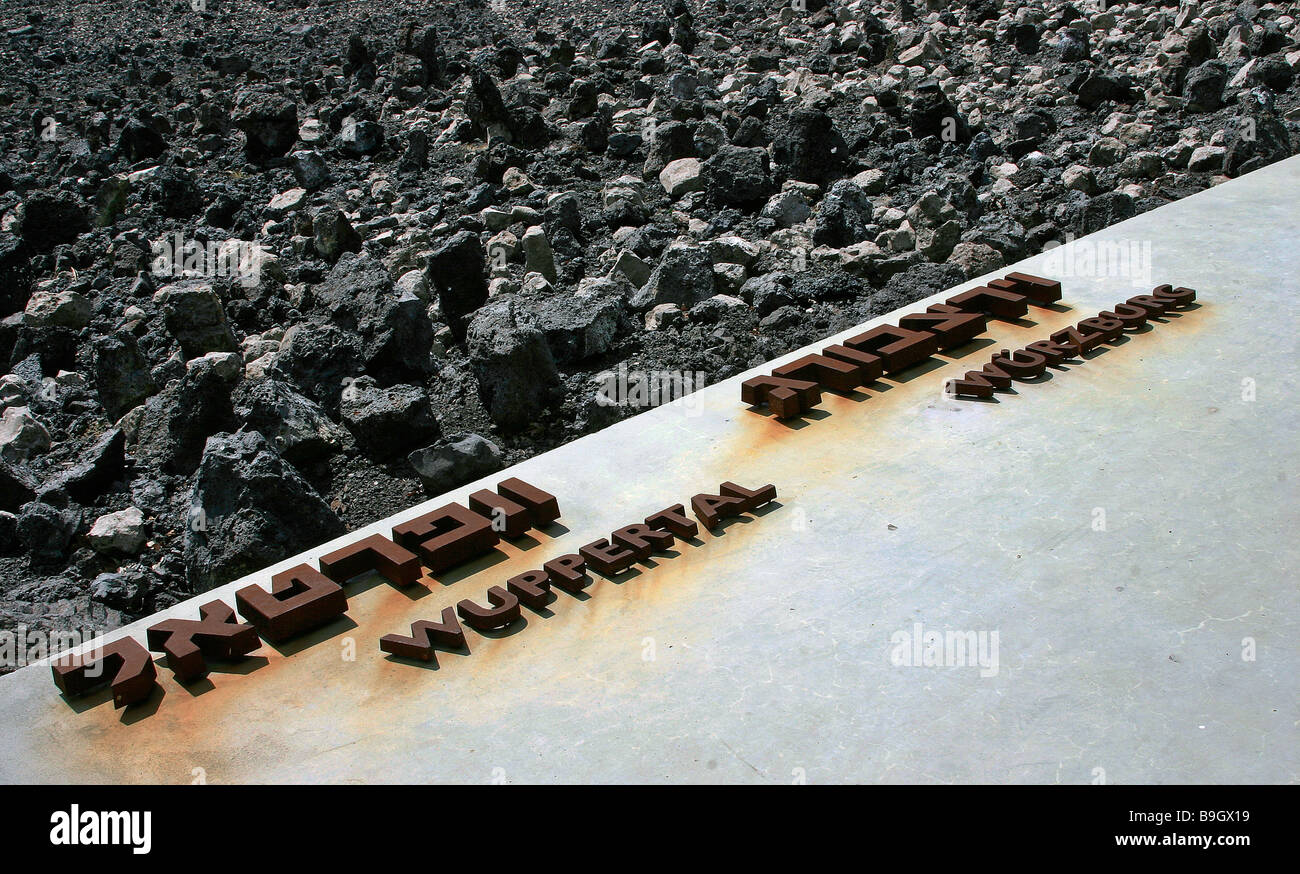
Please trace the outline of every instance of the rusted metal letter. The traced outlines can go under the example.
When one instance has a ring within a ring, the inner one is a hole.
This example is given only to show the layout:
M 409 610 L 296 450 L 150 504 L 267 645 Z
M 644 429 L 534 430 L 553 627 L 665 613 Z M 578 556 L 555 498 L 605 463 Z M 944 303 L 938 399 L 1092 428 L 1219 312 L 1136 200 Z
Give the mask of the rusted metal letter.
M 618 529 L 611 534 L 611 540 L 616 544 L 632 551 L 637 561 L 643 561 L 656 551 L 663 551 L 671 548 L 674 542 L 673 533 L 655 529 L 646 524 L 635 524 Z
M 502 495 L 487 489 L 482 489 L 470 495 L 468 501 L 470 509 L 493 522 L 499 532 L 509 539 L 521 537 L 532 525 L 532 515 L 528 508 Z
M 844 345 L 856 350 L 878 354 L 883 359 L 885 373 L 893 373 L 914 365 L 928 358 L 938 350 L 938 337 L 928 332 L 911 330 L 891 325 L 882 325 L 845 340 Z
M 757 376 L 742 382 L 742 402 L 757 406 L 766 404 L 777 418 L 786 419 L 799 415 L 819 403 L 821 399 L 820 390 L 815 382 L 772 376 Z
M 435 647 L 454 650 L 466 649 L 465 635 L 453 607 L 447 607 L 442 610 L 441 621 L 419 620 L 411 624 L 411 633 L 409 637 L 396 634 L 385 635 L 380 640 L 381 651 L 402 657 L 426 662 L 434 660 Z
M 342 587 L 307 564 L 301 564 L 271 577 L 271 592 L 253 584 L 237 591 L 235 597 L 239 613 L 254 626 L 262 637 L 273 643 L 279 643 L 327 623 L 347 612 L 348 604 Z
M 422 574 L 419 557 L 379 534 L 374 534 L 322 557 L 319 562 L 322 573 L 334 581 L 341 584 L 360 574 L 376 571 L 397 586 L 405 587 L 415 583 Z
M 606 539 L 602 538 L 581 547 L 578 551 L 586 560 L 589 565 L 600 573 L 609 576 L 617 575 L 630 567 L 637 559 L 636 554 L 631 550 L 619 545 L 612 544 Z
M 538 609 L 546 605 L 551 599 L 551 578 L 545 570 L 530 570 L 513 577 L 507 581 L 507 590 L 518 598 L 525 605 L 534 609 Z
M 487 553 L 499 542 L 499 536 L 488 520 L 458 503 L 450 503 L 392 528 L 393 540 L 408 550 L 418 553 L 431 573 L 437 573 Z
M 851 391 L 864 383 L 862 371 L 855 365 L 823 355 L 811 354 L 772 370 L 774 376 L 814 382 L 827 389 L 844 392 Z
M 527 508 L 532 518 L 533 527 L 540 529 L 559 518 L 561 514 L 555 496 L 520 479 L 512 477 L 500 482 L 497 487 L 497 493 Z
M 253 625 L 238 622 L 234 609 L 221 600 L 214 600 L 199 607 L 201 620 L 168 619 L 147 628 L 146 636 L 149 649 L 166 653 L 169 665 L 179 680 L 183 682 L 199 678 L 208 672 L 205 657 L 228 659 L 240 658 L 258 648 L 262 643 Z
M 661 530 L 667 530 L 680 539 L 687 540 L 696 536 L 698 532 L 698 524 L 685 515 L 685 507 L 681 504 L 676 504 L 645 518 L 645 523 L 651 527 Z
M 115 709 L 144 701 L 150 696 L 155 685 L 156 667 L 148 651 L 133 637 L 126 636 L 84 654 L 63 656 L 52 662 L 52 674 L 56 686 L 69 698 L 82 696 L 107 682 L 111 687 Z
M 472 628 L 483 631 L 505 627 L 517 621 L 521 616 L 519 600 L 515 595 L 498 586 L 493 586 L 486 592 L 492 607 L 486 609 L 470 599 L 464 599 L 457 604 L 457 611 L 463 621 Z
M 586 560 L 581 554 L 567 554 L 543 563 L 543 568 L 548 573 L 548 578 L 552 584 L 568 591 L 579 591 L 592 581 L 586 571 Z

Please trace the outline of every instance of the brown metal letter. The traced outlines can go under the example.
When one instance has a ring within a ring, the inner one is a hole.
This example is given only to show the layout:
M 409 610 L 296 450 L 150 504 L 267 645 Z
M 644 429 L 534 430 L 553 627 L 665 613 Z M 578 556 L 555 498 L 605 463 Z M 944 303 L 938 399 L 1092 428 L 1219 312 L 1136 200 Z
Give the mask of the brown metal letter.
M 1024 348 L 1028 351 L 1036 352 L 1042 355 L 1052 364 L 1056 364 L 1074 355 L 1074 350 L 1068 346 L 1048 340 L 1040 340 L 1029 344 Z
M 790 379 L 772 376 L 757 376 L 742 382 L 742 402 L 756 406 L 766 404 L 777 418 L 784 419 L 796 416 L 820 402 L 820 391 L 816 383 L 810 381 Z
M 539 529 L 548 525 L 560 517 L 558 502 L 555 496 L 520 479 L 512 477 L 499 483 L 496 490 L 499 494 L 527 508 L 532 518 L 533 526 Z
M 525 605 L 536 610 L 543 607 L 549 602 L 551 595 L 550 589 L 551 581 L 549 574 L 544 570 L 531 570 L 510 578 L 507 582 L 507 590 L 518 598 Z
M 115 709 L 146 700 L 151 694 L 155 684 L 156 666 L 147 650 L 132 637 L 126 636 L 84 654 L 61 657 L 52 663 L 52 672 L 55 685 L 69 698 L 79 697 L 108 682 L 111 688 Z
M 1082 320 L 1078 324 L 1078 328 L 1097 332 L 1101 334 L 1104 342 L 1112 343 L 1121 335 L 1125 327 L 1124 323 L 1120 320 L 1101 316 L 1097 316 Z
M 986 330 L 986 317 L 981 313 L 963 313 L 924 312 L 905 315 L 898 321 L 901 327 L 914 330 L 930 332 L 938 338 L 940 349 L 946 350 L 963 345 Z
M 637 559 L 636 553 L 622 546 L 612 544 L 606 539 L 602 538 L 579 548 L 579 552 L 593 569 L 607 576 L 614 576 L 630 567 Z
M 1084 333 L 1076 327 L 1069 327 L 1055 332 L 1050 335 L 1051 341 L 1074 350 L 1076 356 L 1080 356 L 1085 352 L 1089 351 L 1102 343 L 1106 338 L 1104 334 L 1097 332 Z
M 1192 303 L 1196 298 L 1196 291 L 1183 287 L 1174 288 L 1167 284 L 1153 288 L 1152 295 L 1170 301 L 1170 309 L 1180 309 Z
M 844 345 L 836 344 L 822 349 L 822 355 L 830 358 L 839 360 L 858 367 L 862 385 L 868 385 L 884 374 L 884 363 L 880 357 L 871 353 L 852 349 Z
M 433 661 L 436 647 L 454 650 L 464 649 L 466 645 L 465 635 L 453 608 L 448 606 L 442 610 L 441 621 L 419 620 L 411 624 L 411 637 L 394 634 L 385 635 L 380 640 L 380 650 L 401 657 L 424 661 Z
M 738 497 L 702 493 L 693 496 L 691 500 L 692 508 L 696 515 L 708 530 L 713 530 L 723 519 L 730 518 L 742 512 L 745 499 Z
M 581 554 L 566 554 L 546 562 L 543 566 L 552 584 L 568 591 L 578 591 L 590 583 L 590 576 L 585 572 L 586 560 Z
M 497 529 L 508 538 L 513 540 L 523 535 L 532 525 L 532 515 L 528 508 L 504 496 L 486 489 L 482 489 L 470 495 L 468 501 L 470 509 L 488 519 L 494 521 L 499 518 L 504 520 L 504 526 Z
M 1001 371 L 1009 374 L 1014 380 L 1025 380 L 1042 375 L 1046 368 L 1047 360 L 1044 356 L 1024 350 L 1018 350 L 1012 353 L 1004 349 L 1000 354 L 993 357 L 990 363 Z
M 645 524 L 634 524 L 619 529 L 611 534 L 611 540 L 616 544 L 632 551 L 637 561 L 643 561 L 656 551 L 663 551 L 671 548 L 674 542 L 673 533 L 655 529 Z
M 767 484 L 753 491 L 728 480 L 719 486 L 719 493 L 725 497 L 740 498 L 743 502 L 738 512 L 750 512 L 774 500 L 777 495 L 775 484 Z
M 251 585 L 237 591 L 235 597 L 239 613 L 254 626 L 262 637 L 271 642 L 278 643 L 325 624 L 346 613 L 349 605 L 342 587 L 307 564 L 301 564 L 272 576 L 270 592 L 257 585 Z
M 679 539 L 687 540 L 696 536 L 698 532 L 698 524 L 685 515 L 685 507 L 681 504 L 676 504 L 645 518 L 645 523 L 653 528 L 669 531 Z
M 1148 311 L 1141 307 L 1131 304 L 1124 303 L 1116 305 L 1112 311 L 1103 311 L 1098 318 L 1112 319 L 1120 321 L 1123 325 L 1125 330 L 1135 330 L 1145 325 L 1149 317 Z
M 489 602 L 493 605 L 490 609 L 482 607 L 470 599 L 464 599 L 457 604 L 457 611 L 464 623 L 475 629 L 483 631 L 506 627 L 519 619 L 521 614 L 519 600 L 516 596 L 498 586 L 492 586 L 487 593 Z
M 946 386 L 947 391 L 954 395 L 966 395 L 984 398 L 992 397 L 995 386 L 981 371 L 968 371 L 963 378 L 954 378 L 947 381 Z
M 823 355 L 811 354 L 772 370 L 775 376 L 815 382 L 822 387 L 835 391 L 848 392 L 863 384 L 864 380 L 861 370 L 852 364 Z
M 489 521 L 460 504 L 450 503 L 392 528 L 393 540 L 407 549 L 418 553 L 431 573 L 437 573 L 487 553 L 499 542 L 499 536 Z
M 362 573 L 377 571 L 395 585 L 404 587 L 415 583 L 422 574 L 419 557 L 379 534 L 374 534 L 322 557 L 319 562 L 322 573 L 337 583 L 343 583 Z
M 938 350 L 938 339 L 932 333 L 911 330 L 891 325 L 880 325 L 863 333 L 845 340 L 844 345 L 857 350 L 874 353 L 883 358 L 885 373 L 893 373 L 914 365 L 929 357 Z
M 166 653 L 169 665 L 179 680 L 187 681 L 199 678 L 207 672 L 205 657 L 232 659 L 247 655 L 262 644 L 253 625 L 238 622 L 233 609 L 222 600 L 214 600 L 199 607 L 201 620 L 167 619 L 147 629 L 146 634 L 149 649 Z
M 1004 320 L 1013 320 L 1026 314 L 1028 309 L 1027 298 L 1022 294 L 981 286 L 957 295 L 947 300 L 947 304 L 968 312 L 978 312 Z
M 1168 309 L 1172 308 L 1172 300 L 1165 298 L 1160 298 L 1153 295 L 1140 295 L 1128 299 L 1127 304 L 1140 307 L 1152 316 L 1156 316 L 1164 314 Z
M 1062 287 L 1059 281 L 1051 280 L 1021 272 L 1011 272 L 1004 279 L 1015 284 L 1014 290 L 1040 304 L 1049 304 L 1060 300 L 1062 296 Z

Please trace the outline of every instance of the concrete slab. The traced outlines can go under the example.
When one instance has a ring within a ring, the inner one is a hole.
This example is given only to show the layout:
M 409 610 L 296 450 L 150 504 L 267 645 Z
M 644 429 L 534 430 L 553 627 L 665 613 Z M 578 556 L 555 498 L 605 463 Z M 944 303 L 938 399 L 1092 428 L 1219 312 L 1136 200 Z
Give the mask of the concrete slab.
M 1300 775 L 1297 559 L 1297 294 L 1300 290 L 1300 158 L 1291 159 L 1076 242 L 1076 254 L 1105 242 L 1150 245 L 1151 281 L 1056 271 L 1065 288 L 1060 311 L 1033 308 L 1024 324 L 993 322 L 982 340 L 854 398 L 827 395 L 816 415 L 783 424 L 739 404 L 739 380 L 771 370 L 771 364 L 528 461 L 509 471 L 558 495 L 563 525 L 492 565 L 483 560 L 410 595 L 381 582 L 351 584 L 349 618 L 281 651 L 271 647 L 187 690 L 159 666 L 160 690 L 148 704 L 116 712 L 103 696 L 69 704 L 39 664 L 0 679 L 0 781 L 373 782 L 1168 782 L 1294 782 Z M 778 504 L 616 581 L 598 578 L 582 600 L 560 593 L 547 618 L 530 612 L 518 633 L 486 638 L 469 630 L 471 655 L 440 654 L 437 670 L 385 658 L 376 641 L 513 575 L 726 480 L 778 486 Z M 1200 306 L 995 404 L 947 399 L 943 381 L 985 362 L 990 352 L 1038 339 L 1163 281 L 1198 289 Z M 898 665 L 917 628 L 983 641 L 989 667 Z M 181 605 L 163 615 L 195 618 L 198 604 L 238 588 L 400 521 L 393 518 Z M 402 519 L 497 482 L 504 472 L 402 513 Z M 1046 254 L 1014 268 L 1051 276 Z M 125 629 L 139 638 L 159 616 Z

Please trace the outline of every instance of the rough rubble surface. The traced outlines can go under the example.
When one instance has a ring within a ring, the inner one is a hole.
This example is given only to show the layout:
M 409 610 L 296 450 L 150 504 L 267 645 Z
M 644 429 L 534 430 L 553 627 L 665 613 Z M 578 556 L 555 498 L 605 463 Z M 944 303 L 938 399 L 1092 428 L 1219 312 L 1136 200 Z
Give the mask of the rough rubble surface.
M 559 0 L 324 2 L 293 0 L 7 0 L 0 9 L 0 439 L 0 630 L 109 629 L 640 411 L 596 401 L 603 375 L 616 371 L 702 374 L 709 383 L 966 279 L 1291 155 L 1300 141 L 1296 7 L 1282 2 L 1121 3 L 891 0 L 657 0 L 607 5 Z

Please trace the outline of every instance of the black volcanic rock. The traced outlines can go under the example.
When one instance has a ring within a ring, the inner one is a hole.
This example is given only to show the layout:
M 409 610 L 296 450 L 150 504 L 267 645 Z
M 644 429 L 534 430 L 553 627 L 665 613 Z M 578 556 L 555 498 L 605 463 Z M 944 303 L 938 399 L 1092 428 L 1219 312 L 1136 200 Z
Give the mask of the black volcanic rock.
M 315 490 L 292 466 L 285 462 L 260 432 L 216 433 L 206 443 L 189 500 L 189 517 L 184 536 L 184 557 L 189 587 L 198 594 L 345 533 L 344 525 Z

